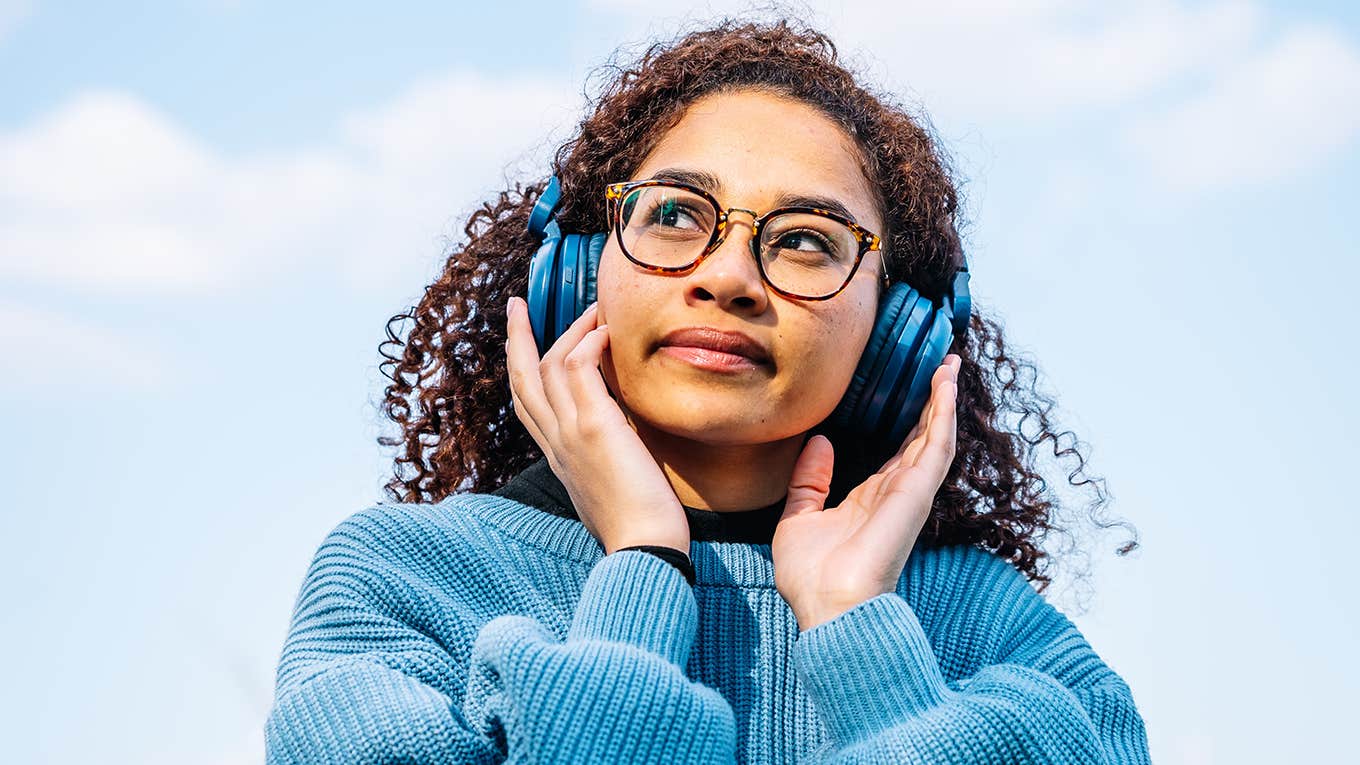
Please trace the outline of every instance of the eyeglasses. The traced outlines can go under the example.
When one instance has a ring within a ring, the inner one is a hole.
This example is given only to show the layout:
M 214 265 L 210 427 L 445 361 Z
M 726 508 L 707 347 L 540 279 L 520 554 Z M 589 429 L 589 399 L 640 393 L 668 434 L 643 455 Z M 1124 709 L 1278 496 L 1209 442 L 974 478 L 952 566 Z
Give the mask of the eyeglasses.
M 676 181 L 651 179 L 608 184 L 605 201 L 622 251 L 630 261 L 652 272 L 675 273 L 689 271 L 716 249 L 724 239 L 730 214 L 744 211 L 753 218 L 750 244 L 764 282 L 780 295 L 801 300 L 825 300 L 836 296 L 848 285 L 867 252 L 880 250 L 880 238 L 841 214 L 814 207 L 782 207 L 760 215 L 743 208 L 721 209 L 717 201 L 703 189 Z

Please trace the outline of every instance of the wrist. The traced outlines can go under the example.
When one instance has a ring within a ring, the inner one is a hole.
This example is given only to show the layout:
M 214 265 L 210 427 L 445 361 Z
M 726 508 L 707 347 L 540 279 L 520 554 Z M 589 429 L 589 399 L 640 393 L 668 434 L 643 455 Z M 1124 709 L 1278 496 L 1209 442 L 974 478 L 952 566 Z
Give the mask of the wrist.
M 619 551 L 636 550 L 660 558 L 680 572 L 692 588 L 696 583 L 696 575 L 694 567 L 687 553 L 665 546 L 637 545 L 620 548 Z
M 690 539 L 686 537 L 682 539 L 678 537 L 659 537 L 655 535 L 614 540 L 603 546 L 607 555 L 629 547 L 647 546 L 666 547 L 688 555 L 690 546 Z
M 794 611 L 800 634 L 834 619 L 881 593 L 877 593 L 858 597 L 854 596 L 842 599 L 829 599 L 814 601 L 806 604 L 802 604 Z
M 853 604 L 841 606 L 826 605 L 795 612 L 799 633 L 806 632 L 819 625 L 829 621 L 844 613 L 854 606 Z
M 641 553 L 613 555 L 602 557 L 592 569 L 583 588 L 565 642 L 597 640 L 627 643 L 659 654 L 684 668 L 694 638 L 698 611 L 693 589 L 672 573 L 673 568 L 657 556 Z

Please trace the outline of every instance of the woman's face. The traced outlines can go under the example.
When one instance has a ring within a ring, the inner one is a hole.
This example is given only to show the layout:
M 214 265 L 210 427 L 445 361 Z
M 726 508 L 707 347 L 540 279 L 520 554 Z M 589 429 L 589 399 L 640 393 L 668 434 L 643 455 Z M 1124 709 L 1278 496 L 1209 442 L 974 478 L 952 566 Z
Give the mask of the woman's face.
M 712 444 L 737 445 L 766 443 L 802 434 L 828 416 L 844 394 L 874 323 L 883 266 L 879 252 L 868 252 L 849 285 L 832 300 L 806 301 L 783 297 L 766 286 L 750 249 L 751 215 L 732 213 L 724 242 L 693 270 L 679 275 L 648 272 L 626 259 L 613 232 L 601 256 L 597 279 L 600 320 L 609 324 L 610 345 L 601 368 L 610 388 L 637 420 L 672 435 Z M 882 236 L 884 227 L 874 205 L 875 192 L 863 175 L 852 139 L 842 128 L 811 106 L 763 92 L 741 91 L 708 96 L 693 103 L 639 166 L 632 179 L 646 179 L 663 170 L 707 174 L 717 183 L 708 190 L 723 208 L 738 207 L 762 214 L 796 197 L 838 200 L 859 224 Z M 763 347 L 769 361 L 725 369 L 712 369 L 691 361 L 695 354 L 679 346 L 663 347 L 663 338 L 675 330 L 695 327 L 742 333 Z

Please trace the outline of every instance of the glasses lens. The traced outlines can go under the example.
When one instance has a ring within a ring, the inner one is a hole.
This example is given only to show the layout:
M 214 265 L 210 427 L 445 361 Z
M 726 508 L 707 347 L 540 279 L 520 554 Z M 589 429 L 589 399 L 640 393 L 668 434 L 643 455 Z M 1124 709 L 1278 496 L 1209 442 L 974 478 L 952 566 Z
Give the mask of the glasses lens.
M 621 244 L 631 257 L 648 264 L 663 267 L 682 267 L 698 258 L 710 240 L 716 221 L 716 214 L 711 203 L 703 197 L 685 189 L 666 186 L 646 186 L 631 190 L 620 202 Z
M 761 255 L 763 267 L 770 282 L 781 290 L 810 297 L 820 297 L 836 292 L 845 283 L 854 267 L 859 250 L 859 240 L 845 224 L 828 217 L 811 213 L 785 213 L 768 220 L 761 232 Z

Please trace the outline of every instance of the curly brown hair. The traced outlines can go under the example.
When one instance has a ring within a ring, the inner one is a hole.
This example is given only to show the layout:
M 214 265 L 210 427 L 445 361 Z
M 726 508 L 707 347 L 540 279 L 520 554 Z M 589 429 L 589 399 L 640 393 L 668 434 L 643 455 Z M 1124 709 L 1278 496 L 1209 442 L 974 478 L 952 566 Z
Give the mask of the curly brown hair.
M 702 96 L 739 89 L 759 89 L 813 105 L 843 127 L 861 148 L 865 175 L 880 190 L 890 280 L 907 282 L 931 298 L 947 291 L 961 254 L 959 196 L 949 163 L 924 116 L 912 116 L 888 96 L 867 91 L 840 61 L 835 45 L 823 33 L 785 20 L 752 23 L 728 20 L 648 47 L 636 61 L 603 65 L 604 82 L 574 137 L 558 149 L 552 167 L 564 190 L 558 216 L 563 231 L 607 231 L 603 194 L 593 192 L 630 175 L 688 105 Z M 386 491 L 398 502 L 436 502 L 457 491 L 489 492 L 542 456 L 536 443 L 511 412 L 504 347 L 506 299 L 527 293 L 528 263 L 537 245 L 526 229 L 527 218 L 547 179 L 508 189 L 473 213 L 463 229 L 467 240 L 453 248 L 440 275 L 414 307 L 389 319 L 380 368 L 391 384 L 386 387 L 382 411 L 401 428 L 400 436 L 378 438 L 382 446 L 400 447 Z M 1108 499 L 1103 479 L 1086 477 L 1079 442 L 1062 445 L 1071 432 L 1054 432 L 1052 400 L 1037 391 L 1034 364 L 1008 351 L 998 322 L 983 315 L 975 301 L 969 329 L 949 350 L 960 355 L 957 452 L 917 543 L 927 546 L 966 543 L 989 549 L 1012 563 L 1043 591 L 1050 582 L 1050 554 L 1039 546 L 1051 532 L 1067 533 L 1055 521 L 1059 504 L 1036 465 L 1045 444 L 1051 444 L 1053 458 L 1077 460 L 1067 482 L 1095 493 L 1088 514 L 1102 528 L 1111 527 L 1098 516 Z M 881 466 L 885 454 L 824 426 L 838 454 L 830 505 Z M 1122 555 L 1137 547 L 1136 537 L 1118 549 Z M 404 341 L 397 329 L 411 321 Z

